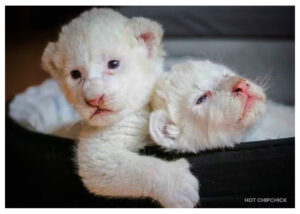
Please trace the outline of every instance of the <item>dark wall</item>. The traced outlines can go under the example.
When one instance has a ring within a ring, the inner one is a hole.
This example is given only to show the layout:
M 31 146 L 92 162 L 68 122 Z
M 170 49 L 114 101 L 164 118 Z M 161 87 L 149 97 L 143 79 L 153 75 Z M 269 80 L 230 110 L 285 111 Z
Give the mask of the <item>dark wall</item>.
M 18 41 L 29 40 L 37 34 L 44 32 L 48 34 L 48 39 L 52 40 L 56 39 L 60 27 L 84 11 L 93 8 L 90 6 L 6 6 L 5 11 L 6 21 L 5 19 L 6 27 L 6 37 L 9 41 L 14 40 Z
M 126 16 L 143 16 L 157 20 L 163 25 L 167 37 L 210 37 L 226 38 L 230 37 L 239 38 L 243 37 L 252 38 L 294 38 L 295 12 L 295 8 L 292 6 L 182 6 L 148 7 L 121 7 L 120 9 Z
M 259 37 L 294 38 L 295 10 L 294 6 L 193 6 L 195 7 L 187 6 L 132 6 L 111 7 L 130 17 L 135 16 L 144 16 L 159 21 L 165 29 L 165 37 Z M 93 8 L 90 6 L 6 6 L 6 34 L 8 39 L 13 38 L 26 39 L 31 37 L 35 32 L 48 31 L 50 39 L 54 39 L 61 26 L 84 11 Z

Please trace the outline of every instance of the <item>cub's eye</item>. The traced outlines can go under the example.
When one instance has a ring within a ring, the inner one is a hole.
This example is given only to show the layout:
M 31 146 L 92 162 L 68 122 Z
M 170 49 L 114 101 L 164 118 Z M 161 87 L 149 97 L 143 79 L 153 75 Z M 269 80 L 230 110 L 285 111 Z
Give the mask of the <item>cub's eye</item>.
M 198 105 L 202 103 L 206 100 L 207 96 L 206 94 L 201 96 L 200 96 L 196 102 L 196 105 Z
M 204 102 L 206 101 L 204 100 L 208 99 L 206 98 L 212 94 L 210 93 L 212 92 L 208 91 L 206 92 L 202 95 L 200 96 L 196 102 L 196 105 L 198 105 Z
M 78 70 L 72 70 L 71 73 L 71 75 L 73 79 L 77 79 L 81 78 L 81 72 Z
M 111 69 L 115 69 L 119 67 L 120 62 L 117 60 L 110 60 L 108 63 L 108 68 Z

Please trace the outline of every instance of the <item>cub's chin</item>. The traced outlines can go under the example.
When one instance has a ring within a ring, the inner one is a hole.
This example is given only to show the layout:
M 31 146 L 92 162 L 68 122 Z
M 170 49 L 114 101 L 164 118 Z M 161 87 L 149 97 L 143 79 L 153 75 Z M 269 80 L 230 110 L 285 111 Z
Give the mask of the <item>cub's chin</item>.
M 92 117 L 87 119 L 86 121 L 92 126 L 103 127 L 109 126 L 121 120 L 122 116 L 122 112 L 118 111 L 108 112 L 104 112 L 98 111 L 97 113 L 96 111 Z
M 238 121 L 238 126 L 241 126 L 241 128 L 245 128 L 246 129 L 253 125 L 261 119 L 266 109 L 266 105 L 264 100 L 256 98 L 250 98 L 242 105 L 241 109 L 241 113 L 240 117 Z
M 81 103 L 74 106 L 76 110 L 84 121 L 88 123 L 88 124 L 92 126 L 103 127 L 109 126 L 119 121 L 120 121 L 124 114 L 124 113 L 125 112 L 120 109 L 114 109 L 110 107 L 91 107 L 84 104 Z

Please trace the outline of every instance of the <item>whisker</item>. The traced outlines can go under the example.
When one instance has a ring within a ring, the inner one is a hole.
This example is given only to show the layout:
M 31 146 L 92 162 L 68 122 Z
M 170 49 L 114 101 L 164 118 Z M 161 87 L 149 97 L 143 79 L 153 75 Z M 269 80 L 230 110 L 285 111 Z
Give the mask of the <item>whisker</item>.
M 264 88 L 263 89 L 266 93 L 271 87 L 269 84 L 268 86 L 267 86 Z
M 259 78 L 258 74 L 255 79 L 252 81 L 255 83 L 258 85 L 259 85 L 258 82 Z
M 258 85 L 262 87 L 266 80 L 266 75 L 263 75 L 258 82 Z
M 266 91 L 271 87 L 270 84 L 271 79 L 272 75 L 273 72 L 271 70 L 270 72 L 266 74 L 264 80 L 261 84 L 261 87 Z

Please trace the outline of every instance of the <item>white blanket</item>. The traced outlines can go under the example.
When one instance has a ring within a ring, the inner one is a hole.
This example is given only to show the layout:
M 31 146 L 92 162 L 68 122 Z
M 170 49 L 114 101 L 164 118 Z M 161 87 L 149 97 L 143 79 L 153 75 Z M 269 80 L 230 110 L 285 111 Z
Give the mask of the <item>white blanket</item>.
M 18 123 L 28 129 L 39 132 L 48 134 L 51 133 L 58 133 L 57 135 L 65 137 L 70 135 L 68 133 L 64 136 L 64 134 L 60 134 L 60 129 L 64 129 L 68 132 L 68 127 L 80 120 L 79 117 L 74 110 L 66 100 L 59 87 L 55 80 L 49 78 L 40 85 L 30 87 L 22 93 L 17 94 L 9 106 L 9 113 L 10 117 L 14 119 Z

